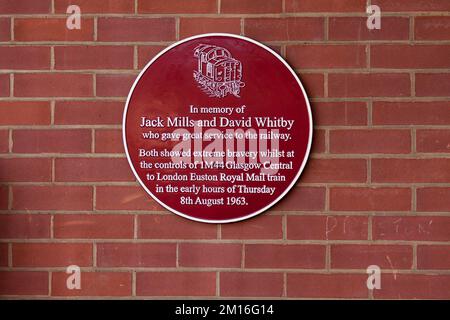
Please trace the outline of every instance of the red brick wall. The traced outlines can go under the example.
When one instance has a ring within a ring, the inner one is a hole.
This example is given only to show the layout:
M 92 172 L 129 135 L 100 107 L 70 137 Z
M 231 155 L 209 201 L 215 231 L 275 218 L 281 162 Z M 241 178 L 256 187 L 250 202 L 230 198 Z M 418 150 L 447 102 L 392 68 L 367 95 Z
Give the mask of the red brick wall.
M 363 298 L 450 298 L 450 0 L 91 0 L 0 0 L 0 295 L 30 297 L 91 296 L 156 297 L 190 296 L 213 297 Z M 188 221 L 162 209 L 138 186 L 124 156 L 121 138 L 121 118 L 127 93 L 139 70 L 161 49 L 183 37 L 206 32 L 228 32 L 249 36 L 276 48 L 298 72 L 311 99 L 316 131 L 311 159 L 298 184 L 278 206 L 254 219 L 234 224 L 210 225 Z M 368 31 L 366 26 L 366 1 L 382 8 L 382 30 Z M 67 290 L 65 268 L 74 263 L 82 268 L 82 290 Z M 382 268 L 382 289 L 371 292 L 366 287 L 366 267 L 375 264 Z M 65 29 L 67 5 L 78 4 L 82 11 L 82 30 Z

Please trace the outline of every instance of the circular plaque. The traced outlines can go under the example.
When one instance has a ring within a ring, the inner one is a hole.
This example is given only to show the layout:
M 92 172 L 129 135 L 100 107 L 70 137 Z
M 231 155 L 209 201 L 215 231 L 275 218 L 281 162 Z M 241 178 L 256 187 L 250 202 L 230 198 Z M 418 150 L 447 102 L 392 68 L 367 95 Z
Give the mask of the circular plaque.
M 312 118 L 308 98 L 299 79 L 289 65 L 273 50 L 249 38 L 228 34 L 204 34 L 185 39 L 170 46 L 161 52 L 146 65 L 134 83 L 127 100 L 123 120 L 123 138 L 128 161 L 139 183 L 162 206 L 183 217 L 202 222 L 217 223 L 234 222 L 252 217 L 268 209 L 280 200 L 294 186 L 306 163 L 310 151 L 312 135 Z

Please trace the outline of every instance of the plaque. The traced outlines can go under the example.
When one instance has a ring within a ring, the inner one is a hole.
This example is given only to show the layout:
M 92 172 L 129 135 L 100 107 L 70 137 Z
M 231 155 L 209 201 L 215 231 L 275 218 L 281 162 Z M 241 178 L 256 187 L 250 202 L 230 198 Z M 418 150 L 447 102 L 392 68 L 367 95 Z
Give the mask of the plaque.
M 127 99 L 123 120 L 123 138 L 127 157 L 133 173 L 146 192 L 165 208 L 183 217 L 202 222 L 217 223 L 235 222 L 252 217 L 270 208 L 283 198 L 296 183 L 306 163 L 310 152 L 313 126 L 309 101 L 300 80 L 290 66 L 276 52 L 260 43 L 245 37 L 228 34 L 204 34 L 185 39 L 170 46 L 161 52 L 148 63 L 136 79 Z

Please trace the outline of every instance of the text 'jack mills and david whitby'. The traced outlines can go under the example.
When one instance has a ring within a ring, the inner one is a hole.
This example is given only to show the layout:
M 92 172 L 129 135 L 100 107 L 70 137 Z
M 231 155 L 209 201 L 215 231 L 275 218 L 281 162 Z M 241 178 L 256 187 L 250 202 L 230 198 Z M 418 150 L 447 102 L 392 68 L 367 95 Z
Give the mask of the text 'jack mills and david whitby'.
M 140 118 L 140 127 L 153 128 L 176 127 L 184 128 L 187 127 L 216 127 L 237 128 L 242 127 L 251 128 L 255 126 L 265 128 L 281 128 L 289 130 L 293 127 L 295 120 L 286 119 L 283 117 L 242 117 L 239 119 L 231 119 L 224 117 L 213 117 L 210 119 L 197 120 L 193 119 L 188 116 L 176 117 L 168 117 L 165 119 L 161 117 L 152 118 L 144 116 Z

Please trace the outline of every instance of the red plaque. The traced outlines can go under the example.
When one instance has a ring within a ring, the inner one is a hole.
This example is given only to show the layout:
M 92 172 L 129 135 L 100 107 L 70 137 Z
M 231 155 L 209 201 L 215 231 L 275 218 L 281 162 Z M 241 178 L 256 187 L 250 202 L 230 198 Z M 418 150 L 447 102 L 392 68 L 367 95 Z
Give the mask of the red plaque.
M 196 221 L 219 223 L 239 221 L 257 215 L 275 204 L 294 186 L 304 167 L 310 151 L 312 135 L 312 118 L 308 99 L 300 81 L 294 72 L 280 56 L 269 48 L 249 38 L 228 34 L 204 34 L 177 42 L 161 52 L 147 64 L 134 83 L 127 100 L 123 121 L 123 136 L 127 158 L 134 173 L 141 185 L 157 202 L 174 213 Z

